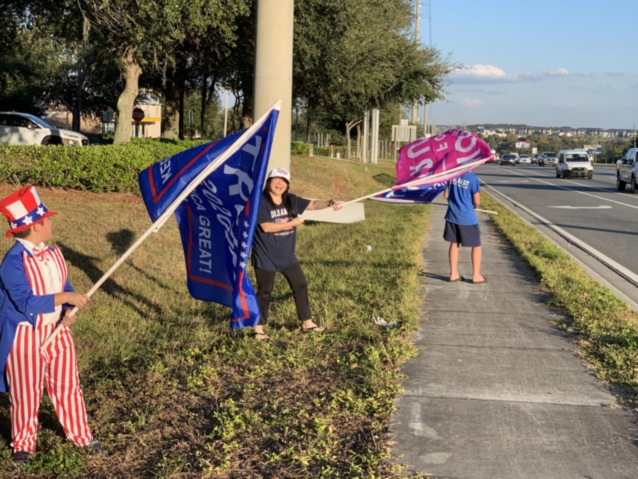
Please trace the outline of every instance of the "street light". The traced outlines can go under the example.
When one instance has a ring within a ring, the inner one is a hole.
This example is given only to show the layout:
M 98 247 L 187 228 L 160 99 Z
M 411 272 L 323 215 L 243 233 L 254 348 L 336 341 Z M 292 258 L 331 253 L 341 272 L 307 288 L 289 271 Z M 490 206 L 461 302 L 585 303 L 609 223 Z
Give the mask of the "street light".
M 229 90 L 224 88 L 223 89 L 224 93 L 225 91 L 225 105 L 224 118 L 224 122 L 223 137 L 227 137 L 227 128 L 228 110 L 229 94 Z

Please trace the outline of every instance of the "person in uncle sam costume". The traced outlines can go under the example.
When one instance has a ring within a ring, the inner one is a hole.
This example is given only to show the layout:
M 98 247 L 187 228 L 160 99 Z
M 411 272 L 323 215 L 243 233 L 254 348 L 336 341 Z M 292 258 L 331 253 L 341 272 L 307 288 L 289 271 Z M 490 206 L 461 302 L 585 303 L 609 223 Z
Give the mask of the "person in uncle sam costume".
M 16 241 L 3 258 L 0 268 L 0 372 L 0 392 L 8 392 L 10 400 L 13 461 L 16 466 L 24 465 L 35 451 L 39 408 L 45 386 L 66 435 L 76 446 L 86 448 L 91 453 L 105 453 L 100 442 L 95 440 L 88 425 L 83 395 L 79 382 L 75 348 L 69 327 L 76 319 L 72 306 L 80 308 L 87 304 L 89 296 L 75 292 L 68 280 L 66 263 L 58 247 L 44 245 L 52 236 L 52 222 L 50 217 L 56 214 L 45 207 L 33 186 L 27 186 L 0 200 L 0 210 L 10 223 L 6 237 L 13 236 Z M 62 329 L 43 352 L 40 347 L 59 323 Z

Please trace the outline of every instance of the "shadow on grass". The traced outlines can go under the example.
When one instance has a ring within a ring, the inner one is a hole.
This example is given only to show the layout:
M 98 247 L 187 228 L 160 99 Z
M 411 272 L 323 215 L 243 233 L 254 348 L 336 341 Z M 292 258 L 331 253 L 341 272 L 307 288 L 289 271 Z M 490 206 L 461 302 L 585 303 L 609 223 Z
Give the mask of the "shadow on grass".
M 131 298 L 144 305 L 156 313 L 160 315 L 163 311 L 161 306 L 150 301 L 146 297 L 133 293 L 117 284 L 115 281 L 109 278 L 101 285 L 101 289 L 107 294 L 121 301 L 142 316 L 148 313 L 140 308 L 129 298 Z M 95 283 L 103 276 L 104 272 L 94 264 L 99 259 L 86 255 L 75 250 L 62 243 L 57 243 L 62 251 L 64 256 L 67 261 L 80 269 Z M 70 282 L 73 283 L 72 277 Z

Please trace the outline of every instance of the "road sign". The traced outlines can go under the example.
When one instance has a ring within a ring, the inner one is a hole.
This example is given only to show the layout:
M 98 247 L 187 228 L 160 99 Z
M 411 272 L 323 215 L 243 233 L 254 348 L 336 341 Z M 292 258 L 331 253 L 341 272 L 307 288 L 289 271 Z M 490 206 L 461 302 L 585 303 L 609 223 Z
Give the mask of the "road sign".
M 145 115 L 144 111 L 140 108 L 134 108 L 132 114 L 133 121 L 140 122 L 144 119 Z

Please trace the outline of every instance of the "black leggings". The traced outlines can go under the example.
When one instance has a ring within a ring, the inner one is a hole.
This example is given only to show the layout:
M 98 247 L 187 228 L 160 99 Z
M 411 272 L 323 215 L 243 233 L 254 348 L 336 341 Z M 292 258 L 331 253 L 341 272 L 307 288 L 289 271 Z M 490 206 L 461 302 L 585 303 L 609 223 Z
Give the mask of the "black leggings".
M 298 319 L 302 321 L 311 319 L 310 309 L 308 295 L 308 284 L 300 265 L 297 261 L 281 271 L 291 288 L 294 296 L 297 311 Z M 267 324 L 272 290 L 274 286 L 276 272 L 255 268 L 254 267 L 257 281 L 257 296 L 260 313 L 259 325 L 263 325 Z

